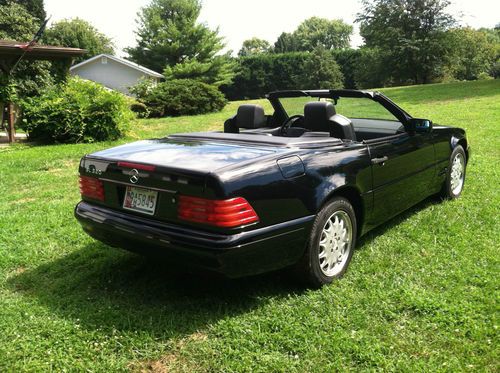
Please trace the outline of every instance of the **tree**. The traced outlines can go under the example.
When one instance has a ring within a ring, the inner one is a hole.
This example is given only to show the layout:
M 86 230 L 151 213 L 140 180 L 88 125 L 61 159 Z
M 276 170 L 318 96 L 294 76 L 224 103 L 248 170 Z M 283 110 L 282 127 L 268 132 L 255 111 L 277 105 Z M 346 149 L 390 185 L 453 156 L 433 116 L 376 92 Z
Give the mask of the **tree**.
M 339 66 L 331 52 L 322 47 L 316 47 L 310 54 L 304 65 L 304 73 L 302 82 L 303 88 L 316 89 L 338 89 L 343 88 L 343 82 L 344 78 Z
M 48 61 L 28 61 L 24 60 L 19 63 L 14 73 L 7 75 L 7 72 L 0 70 L 0 102 L 14 101 L 17 96 L 21 98 L 38 94 L 44 91 L 48 85 L 52 84 L 53 80 L 49 73 L 51 65 Z M 8 3 L 10 4 L 0 6 L 0 39 L 5 39 L 21 41 L 30 41 L 40 26 L 40 21 L 36 18 L 30 15 L 24 7 L 15 3 Z
M 455 22 L 454 18 L 445 11 L 449 4 L 449 0 L 363 0 L 363 7 L 362 12 L 358 14 L 357 20 L 360 24 L 360 32 L 365 41 L 366 47 L 378 49 L 383 64 L 386 68 L 386 72 L 395 83 L 429 83 L 432 79 L 442 75 L 451 51 L 452 45 L 446 32 Z
M 454 51 L 452 61 L 452 66 L 453 74 L 457 79 L 466 80 L 476 80 L 481 73 L 488 73 L 498 55 L 500 50 L 498 46 L 488 40 L 486 33 L 468 27 L 449 30 L 454 40 Z
M 46 13 L 44 8 L 44 4 L 43 0 L 0 0 L 0 6 L 5 6 L 11 3 L 15 3 L 24 7 L 31 16 L 31 17 L 35 18 L 39 21 L 43 21 L 46 17 Z
M 316 17 L 311 17 L 300 24 L 296 30 L 292 33 L 282 33 L 275 44 L 275 49 L 277 53 L 283 53 L 293 51 L 311 51 L 318 47 L 328 50 L 345 48 L 349 47 L 350 37 L 354 28 L 340 20 L 332 20 Z
M 126 49 L 130 59 L 155 71 L 161 71 L 168 66 L 172 67 L 177 64 L 192 60 L 204 63 L 213 59 L 216 54 L 221 51 L 224 46 L 222 39 L 218 34 L 218 30 L 210 30 L 206 25 L 197 23 L 201 8 L 201 0 L 152 0 L 151 4 L 142 9 L 139 15 L 139 28 L 137 32 L 137 46 Z
M 255 37 L 244 41 L 242 47 L 239 52 L 237 56 L 243 57 L 250 56 L 256 54 L 269 52 L 271 50 L 271 46 L 269 42 L 263 39 L 257 38 Z
M 112 40 L 98 30 L 88 22 L 82 19 L 76 18 L 63 20 L 53 24 L 45 33 L 43 41 L 49 44 L 65 47 L 81 48 L 88 51 L 86 55 L 75 60 L 77 63 L 94 56 L 101 54 L 114 54 L 114 46 Z
M 218 87 L 222 85 L 229 85 L 234 77 L 235 63 L 229 54 L 220 56 L 216 56 L 212 59 L 206 62 L 199 62 L 197 59 L 187 60 L 172 67 L 168 66 L 165 69 L 163 73 L 167 81 L 169 80 L 186 79 L 195 80 Z

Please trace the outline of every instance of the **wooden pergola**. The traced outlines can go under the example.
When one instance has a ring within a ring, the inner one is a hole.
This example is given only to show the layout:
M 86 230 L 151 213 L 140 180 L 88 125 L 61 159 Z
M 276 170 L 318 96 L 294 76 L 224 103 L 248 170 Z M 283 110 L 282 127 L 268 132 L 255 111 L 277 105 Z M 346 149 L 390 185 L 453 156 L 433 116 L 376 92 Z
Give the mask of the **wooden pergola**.
M 4 40 L 0 40 L 0 67 L 1 73 L 9 76 L 13 68 L 21 57 L 24 60 L 38 60 L 61 61 L 68 70 L 72 63 L 75 57 L 83 56 L 87 51 L 82 49 L 40 45 L 36 45 L 31 47 L 27 47 L 27 43 Z M 7 126 L 8 141 L 11 143 L 15 141 L 14 112 L 14 103 L 7 101 L 5 112 L 0 113 L 2 120 L 0 127 L 3 125 L 3 122 L 6 118 Z

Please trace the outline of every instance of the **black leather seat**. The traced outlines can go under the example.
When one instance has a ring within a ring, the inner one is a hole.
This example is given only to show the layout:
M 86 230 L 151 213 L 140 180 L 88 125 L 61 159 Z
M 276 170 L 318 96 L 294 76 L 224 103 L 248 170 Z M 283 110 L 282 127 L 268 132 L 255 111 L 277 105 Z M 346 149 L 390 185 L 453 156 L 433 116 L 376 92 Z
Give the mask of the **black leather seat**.
M 239 128 L 250 129 L 256 129 L 266 127 L 267 123 L 267 118 L 264 111 L 263 107 L 259 105 L 246 104 L 239 107 L 236 116 L 226 121 L 224 125 L 224 133 L 239 133 Z
M 357 141 L 352 123 L 349 119 L 340 114 L 336 114 L 335 107 L 331 102 L 316 101 L 307 103 L 304 108 L 304 128 L 309 131 L 314 132 L 328 132 L 331 137 L 347 140 Z

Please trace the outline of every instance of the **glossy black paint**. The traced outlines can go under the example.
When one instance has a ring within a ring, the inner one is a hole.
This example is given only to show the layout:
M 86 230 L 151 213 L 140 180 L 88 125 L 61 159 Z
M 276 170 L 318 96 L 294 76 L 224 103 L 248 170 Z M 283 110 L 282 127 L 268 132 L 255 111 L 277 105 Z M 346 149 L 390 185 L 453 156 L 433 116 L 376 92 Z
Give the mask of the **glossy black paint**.
M 444 182 L 451 152 L 459 143 L 470 154 L 464 130 L 457 128 L 434 125 L 430 131 L 423 133 L 413 131 L 409 125 L 411 116 L 384 96 L 373 92 L 344 91 L 297 91 L 272 93 L 269 97 L 275 108 L 275 118 L 286 117 L 280 110 L 279 98 L 306 95 L 313 97 L 359 96 L 377 101 L 401 119 L 402 130 L 394 134 L 362 141 L 343 141 L 326 137 L 286 139 L 251 132 L 236 134 L 209 133 L 176 135 L 161 139 L 137 142 L 85 156 L 80 163 L 80 174 L 97 177 L 104 182 L 106 202 L 85 199 L 75 208 L 75 215 L 88 234 L 106 243 L 140 253 L 165 256 L 190 265 L 217 271 L 232 277 L 255 274 L 285 267 L 298 261 L 303 254 L 315 215 L 330 198 L 340 194 L 351 200 L 356 212 L 360 236 L 427 197 L 440 191 Z M 181 221 L 177 218 L 177 199 L 180 194 L 216 199 L 243 197 L 248 200 L 260 218 L 258 223 L 231 229 L 212 227 Z M 128 211 L 121 208 L 127 184 L 156 190 L 160 193 L 154 217 Z M 140 171 L 138 184 L 130 183 L 130 169 L 117 166 L 119 160 L 157 166 L 154 172 Z

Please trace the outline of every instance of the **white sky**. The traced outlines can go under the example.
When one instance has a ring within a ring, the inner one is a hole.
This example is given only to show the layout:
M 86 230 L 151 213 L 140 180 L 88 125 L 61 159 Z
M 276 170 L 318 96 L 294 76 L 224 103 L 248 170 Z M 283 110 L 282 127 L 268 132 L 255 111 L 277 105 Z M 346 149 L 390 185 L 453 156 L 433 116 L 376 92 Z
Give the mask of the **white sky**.
M 243 41 L 255 36 L 273 43 L 283 31 L 292 32 L 304 19 L 315 16 L 333 19 L 338 17 L 351 25 L 361 6 L 359 0 L 217 0 L 205 0 L 200 20 L 212 28 L 219 27 L 222 35 L 226 40 L 227 48 L 237 52 L 241 47 Z M 113 39 L 119 55 L 124 56 L 122 49 L 135 44 L 136 14 L 142 7 L 148 4 L 150 0 L 45 0 L 46 13 L 53 16 L 51 22 L 67 18 L 80 17 L 90 22 L 101 31 Z M 474 27 L 493 27 L 500 22 L 500 0 L 452 0 L 450 11 L 462 19 L 462 24 Z M 355 24 L 355 32 L 351 42 L 352 46 L 359 46 L 362 42 Z

